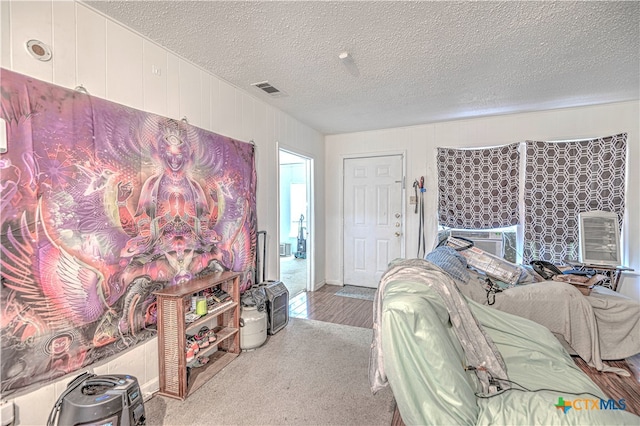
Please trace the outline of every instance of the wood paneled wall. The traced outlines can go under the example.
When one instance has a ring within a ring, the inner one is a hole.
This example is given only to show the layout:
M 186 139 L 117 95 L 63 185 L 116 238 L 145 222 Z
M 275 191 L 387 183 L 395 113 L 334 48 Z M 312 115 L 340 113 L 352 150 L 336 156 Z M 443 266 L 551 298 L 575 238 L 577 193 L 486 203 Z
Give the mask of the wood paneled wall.
M 176 119 L 186 116 L 192 125 L 243 141 L 253 141 L 256 145 L 256 168 L 258 177 L 257 204 L 259 229 L 268 231 L 269 257 L 267 261 L 267 279 L 278 279 L 278 212 L 277 178 L 278 174 L 278 146 L 300 153 L 314 160 L 314 202 L 316 217 L 314 239 L 315 256 L 314 284 L 324 284 L 324 136 L 284 112 L 269 105 L 251 92 L 252 87 L 238 88 L 181 58 L 178 52 L 171 52 L 81 3 L 70 1 L 4 1 L 0 3 L 0 65 L 4 68 L 68 88 L 83 85 L 90 94 L 132 107 Z M 144 393 L 157 390 L 157 342 L 153 339 L 93 369 L 96 374 L 125 372 L 137 377 Z M 28 407 L 51 407 L 72 376 L 64 380 L 37 388 L 17 397 L 19 424 L 44 424 L 49 410 L 33 410 Z M 31 39 L 37 39 L 52 47 L 53 59 L 47 62 L 37 61 L 26 52 L 25 43 Z

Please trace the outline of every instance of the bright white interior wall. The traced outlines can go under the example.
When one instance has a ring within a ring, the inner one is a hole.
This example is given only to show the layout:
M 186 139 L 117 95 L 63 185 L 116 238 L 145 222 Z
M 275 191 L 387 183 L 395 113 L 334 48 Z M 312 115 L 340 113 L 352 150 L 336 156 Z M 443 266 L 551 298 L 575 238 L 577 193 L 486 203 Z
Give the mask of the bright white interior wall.
M 640 272 L 640 168 L 636 166 L 640 161 L 640 101 L 629 102 L 470 119 L 375 131 L 330 135 L 325 138 L 326 160 L 325 187 L 331 189 L 326 192 L 326 240 L 333 242 L 326 252 L 326 263 L 333 266 L 326 269 L 326 283 L 342 285 L 343 274 L 342 259 L 343 248 L 342 229 L 342 164 L 345 157 L 357 155 L 365 156 L 377 153 L 406 150 L 407 154 L 406 236 L 405 240 L 407 257 L 413 257 L 417 251 L 418 218 L 409 204 L 408 196 L 413 194 L 412 183 L 416 177 L 425 176 L 426 193 L 425 200 L 425 216 L 427 249 L 435 242 L 437 234 L 437 190 L 436 147 L 474 147 L 493 146 L 529 140 L 562 140 L 599 137 L 624 132 L 628 132 L 628 162 L 626 212 L 623 230 L 623 257 L 628 266 Z M 620 289 L 622 293 L 638 298 L 640 283 L 637 274 L 625 274 Z
M 186 116 L 193 125 L 243 141 L 254 141 L 256 145 L 256 165 L 258 180 L 257 198 L 258 228 L 269 232 L 268 247 L 267 279 L 276 279 L 278 270 L 277 223 L 277 187 L 278 159 L 277 144 L 305 154 L 315 161 L 316 230 L 314 242 L 317 253 L 325 253 L 323 228 L 324 170 L 323 135 L 253 96 L 249 92 L 231 85 L 80 3 L 54 0 L 38 2 L 4 1 L 0 3 L 0 66 L 16 72 L 72 89 L 81 84 L 93 95 L 139 109 L 178 119 Z M 157 339 L 151 339 L 115 358 L 89 368 L 97 374 L 124 373 L 136 375 L 146 395 L 158 389 Z M 16 424 L 45 424 L 49 411 L 66 385 L 79 371 L 60 381 L 16 397 Z M 27 54 L 24 44 L 28 39 L 38 39 L 52 47 L 53 59 L 48 62 L 37 61 Z M 314 284 L 321 285 L 324 281 L 325 263 L 321 256 L 316 258 Z

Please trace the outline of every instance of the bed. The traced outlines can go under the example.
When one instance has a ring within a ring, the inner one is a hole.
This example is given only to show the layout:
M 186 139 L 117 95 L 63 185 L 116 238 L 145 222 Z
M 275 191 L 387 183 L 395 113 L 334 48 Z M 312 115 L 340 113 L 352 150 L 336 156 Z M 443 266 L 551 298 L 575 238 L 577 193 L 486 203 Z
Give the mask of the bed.
M 624 410 L 624 401 L 608 400 L 601 390 L 578 368 L 559 342 L 546 328 L 527 319 L 499 311 L 466 299 L 467 304 L 478 323 L 498 350 L 513 389 L 495 392 L 490 395 L 483 394 L 478 378 L 471 368 L 466 345 L 454 332 L 455 312 L 449 309 L 441 293 L 434 290 L 434 283 L 450 282 L 445 292 L 456 293 L 456 286 L 451 277 L 435 264 L 418 258 L 393 263 L 383 277 L 375 297 L 373 336 L 369 374 L 371 389 L 375 392 L 387 385 L 391 386 L 400 414 L 405 424 L 567 424 L 571 425 L 594 424 L 639 424 L 640 418 Z M 588 409 L 595 404 L 606 409 Z
M 551 281 L 531 282 L 504 289 L 500 292 L 488 294 L 485 287 L 485 275 L 467 268 L 465 258 L 448 247 L 439 247 L 426 256 L 452 275 L 461 292 L 470 299 L 478 303 L 509 313 L 527 318 L 547 327 L 565 346 L 570 353 L 579 356 L 591 366 L 601 371 L 611 371 L 624 375 L 629 375 L 626 371 L 609 367 L 601 360 L 615 360 L 627 358 L 640 352 L 640 302 L 601 286 L 595 286 L 589 296 L 585 296 L 573 285 L 562 282 Z M 461 273 L 459 268 L 464 268 L 465 272 Z

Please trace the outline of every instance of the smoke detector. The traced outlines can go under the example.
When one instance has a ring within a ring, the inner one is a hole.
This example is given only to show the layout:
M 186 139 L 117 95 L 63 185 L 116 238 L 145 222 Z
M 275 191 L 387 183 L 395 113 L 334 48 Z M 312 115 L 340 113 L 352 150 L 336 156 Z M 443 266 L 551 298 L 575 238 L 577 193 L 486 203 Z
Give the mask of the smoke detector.
M 256 87 L 272 97 L 280 97 L 287 96 L 287 94 L 278 89 L 272 85 L 267 81 L 261 81 L 263 82 L 252 83 L 251 85 Z

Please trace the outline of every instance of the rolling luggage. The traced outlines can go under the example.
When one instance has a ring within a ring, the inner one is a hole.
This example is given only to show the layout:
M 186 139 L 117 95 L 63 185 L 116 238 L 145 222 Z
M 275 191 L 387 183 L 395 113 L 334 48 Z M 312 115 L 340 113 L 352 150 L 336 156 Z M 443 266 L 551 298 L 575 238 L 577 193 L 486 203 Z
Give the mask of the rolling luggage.
M 288 309 L 289 297 L 289 292 L 285 285 L 281 281 L 265 280 L 267 248 L 266 239 L 267 235 L 267 231 L 258 231 L 256 253 L 256 282 L 259 286 L 264 288 L 267 299 L 266 306 L 268 322 L 268 326 L 267 330 L 269 335 L 273 335 L 285 327 L 289 320 L 289 313 Z M 262 256 L 260 256 L 261 240 L 262 235 Z

